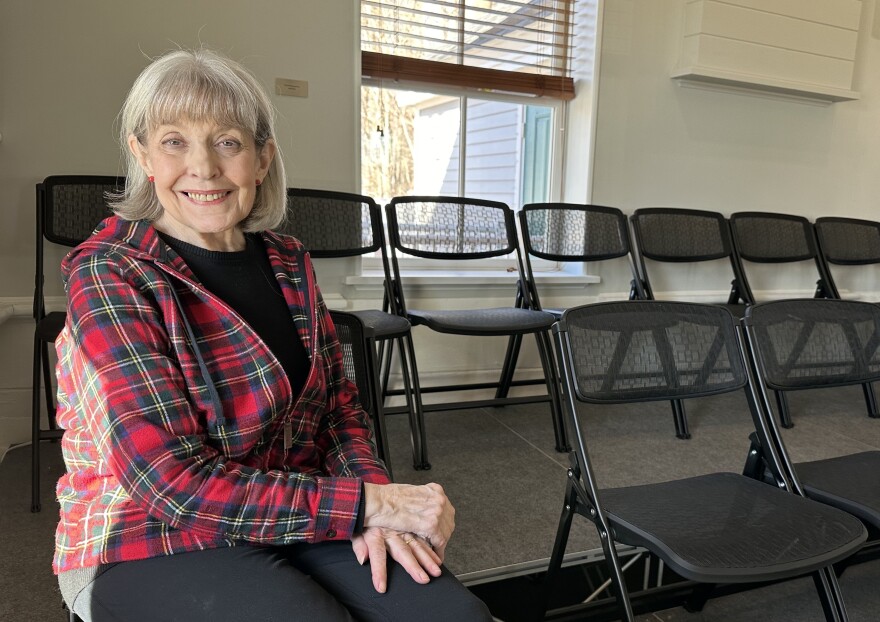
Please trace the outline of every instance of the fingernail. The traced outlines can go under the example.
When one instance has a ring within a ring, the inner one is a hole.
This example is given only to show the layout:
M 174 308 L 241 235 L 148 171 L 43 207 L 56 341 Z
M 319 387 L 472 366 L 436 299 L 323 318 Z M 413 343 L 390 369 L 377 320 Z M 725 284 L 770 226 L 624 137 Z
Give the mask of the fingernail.
M 363 565 L 365 561 L 365 555 L 362 553 L 357 553 L 356 556 L 357 560 L 360 565 Z

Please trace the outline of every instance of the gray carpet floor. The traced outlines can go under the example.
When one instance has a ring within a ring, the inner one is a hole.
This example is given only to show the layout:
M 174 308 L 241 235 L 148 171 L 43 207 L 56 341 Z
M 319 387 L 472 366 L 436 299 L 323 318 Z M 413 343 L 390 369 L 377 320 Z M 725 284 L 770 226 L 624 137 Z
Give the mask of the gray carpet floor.
M 432 471 L 415 471 L 410 468 L 409 438 L 405 416 L 387 418 L 395 480 L 407 483 L 440 482 L 455 505 L 457 528 L 447 552 L 447 566 L 466 583 L 478 583 L 493 575 L 514 573 L 546 564 L 552 548 L 565 485 L 566 456 L 553 450 L 553 433 L 546 404 L 430 413 L 426 417 Z M 668 479 L 719 470 L 742 471 L 751 424 L 744 396 L 735 394 L 687 402 L 687 411 L 693 439 L 686 441 L 675 439 L 668 403 L 584 410 L 580 415 L 596 449 L 593 457 L 602 485 L 613 486 Z M 58 511 L 53 499 L 54 482 L 63 470 L 58 444 L 43 443 L 43 512 L 29 513 L 29 446 L 9 449 L 0 466 L 0 620 L 65 620 L 51 567 L 52 541 Z M 814 391 L 791 395 L 790 403 L 796 426 L 785 435 L 795 460 L 815 459 L 880 448 L 880 421 L 867 418 L 859 387 L 828 391 Z M 819 621 L 823 619 L 810 579 L 799 580 L 712 600 L 701 614 L 689 614 L 678 608 L 639 617 L 640 622 L 716 620 L 722 622 L 741 620 Z M 880 560 L 849 568 L 841 580 L 852 620 L 880 620 Z M 599 548 L 593 525 L 577 516 L 567 552 L 584 555 Z

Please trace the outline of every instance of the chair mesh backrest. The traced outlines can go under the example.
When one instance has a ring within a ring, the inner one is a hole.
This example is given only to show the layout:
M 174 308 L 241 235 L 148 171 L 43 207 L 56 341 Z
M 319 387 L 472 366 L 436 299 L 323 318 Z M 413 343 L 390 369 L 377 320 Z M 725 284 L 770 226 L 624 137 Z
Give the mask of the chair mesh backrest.
M 773 389 L 781 390 L 857 384 L 880 380 L 880 306 L 864 302 L 826 299 L 776 301 L 759 304 L 747 310 L 746 321 L 765 381 Z
M 735 245 L 741 258 L 754 262 L 773 263 L 798 261 L 816 258 L 817 251 L 811 229 L 812 225 L 806 218 L 784 214 L 753 212 L 741 212 L 731 215 L 730 220 Z
M 730 256 L 732 248 L 727 224 L 722 214 L 710 211 L 670 208 L 643 208 L 635 211 L 632 217 L 633 225 L 637 235 L 638 249 L 642 256 L 659 261 L 701 261 L 725 258 Z
M 596 261 L 626 256 L 630 251 L 626 219 L 621 210 L 607 207 L 556 203 L 526 204 L 520 213 L 526 251 L 531 255 L 553 261 Z
M 362 324 L 357 318 L 348 314 L 331 311 L 331 316 L 334 322 L 343 355 L 343 364 L 346 376 L 351 381 L 357 386 L 361 405 L 367 413 L 374 416 L 372 377 L 367 368 L 370 360 L 369 355 L 365 348 L 365 342 Z
M 42 183 L 43 219 L 43 236 L 51 242 L 68 246 L 75 246 L 86 240 L 102 220 L 113 215 L 106 198 L 107 193 L 115 193 L 123 190 L 125 181 L 123 177 L 101 176 L 49 176 Z
M 361 255 L 379 250 L 381 243 L 381 212 L 373 199 L 361 195 L 324 191 L 289 188 L 288 193 L 288 208 L 286 220 L 276 229 L 280 232 L 291 235 L 300 240 L 313 257 L 339 257 Z
M 475 259 L 507 255 L 517 248 L 513 211 L 506 205 L 499 202 L 453 197 L 397 197 L 388 204 L 388 220 L 391 243 L 405 253 L 415 256 L 436 259 Z
M 854 265 L 880 263 L 880 222 L 854 219 L 831 217 L 825 217 L 816 219 L 815 226 L 821 251 L 826 259 L 833 264 Z
M 731 314 L 723 308 L 709 305 L 660 301 L 626 301 L 583 306 L 569 309 L 562 318 L 568 332 L 574 381 L 579 399 L 589 402 L 609 403 L 677 399 L 721 393 L 744 387 L 746 380 Z

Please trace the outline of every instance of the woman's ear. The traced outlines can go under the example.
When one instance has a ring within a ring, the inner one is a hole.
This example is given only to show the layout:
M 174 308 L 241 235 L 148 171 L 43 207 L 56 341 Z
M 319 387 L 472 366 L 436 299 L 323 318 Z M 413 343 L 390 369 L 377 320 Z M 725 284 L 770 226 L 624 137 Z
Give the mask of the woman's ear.
M 259 155 L 259 167 L 257 173 L 259 179 L 262 179 L 266 174 L 277 152 L 277 148 L 274 139 L 268 139 L 265 144 L 261 147 Z
M 136 159 L 141 167 L 149 177 L 152 173 L 151 169 L 145 148 L 141 143 L 137 136 L 131 134 L 128 139 L 128 145 L 129 149 Z

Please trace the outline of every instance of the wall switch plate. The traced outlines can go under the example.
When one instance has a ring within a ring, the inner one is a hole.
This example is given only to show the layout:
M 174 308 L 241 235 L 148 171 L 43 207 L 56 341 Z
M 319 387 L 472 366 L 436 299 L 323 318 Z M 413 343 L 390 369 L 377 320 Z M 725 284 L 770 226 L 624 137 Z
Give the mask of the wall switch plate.
M 275 94 L 283 96 L 308 97 L 308 82 L 299 80 L 276 78 L 275 81 Z

